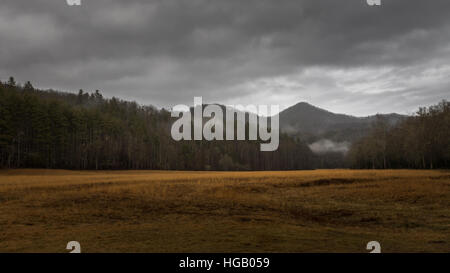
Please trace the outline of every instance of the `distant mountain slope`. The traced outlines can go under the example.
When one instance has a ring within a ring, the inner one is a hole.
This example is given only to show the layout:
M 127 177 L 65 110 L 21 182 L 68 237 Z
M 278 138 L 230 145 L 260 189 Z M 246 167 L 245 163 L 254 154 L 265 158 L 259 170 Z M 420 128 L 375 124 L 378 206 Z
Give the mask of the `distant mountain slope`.
M 346 142 L 347 147 L 355 140 L 366 135 L 369 131 L 371 124 L 376 121 L 377 115 L 370 116 L 366 117 L 357 117 L 349 115 L 333 113 L 305 102 L 301 102 L 281 112 L 279 116 L 280 126 L 281 132 L 286 133 L 292 136 L 299 136 L 308 143 L 312 143 L 321 140 L 330 140 L 336 142 Z M 390 114 L 378 115 L 386 119 L 389 124 L 394 125 L 406 116 L 395 114 Z M 219 104 L 212 104 L 220 107 L 223 111 L 223 117 L 225 123 L 226 111 L 226 106 Z M 249 121 L 248 112 L 244 112 L 246 121 Z M 240 115 L 236 115 L 237 120 L 241 119 Z M 190 107 L 190 111 L 194 112 L 194 107 Z M 211 104 L 203 104 L 203 108 L 205 107 Z M 236 112 L 243 113 L 241 111 L 234 109 Z M 210 118 L 204 118 L 205 122 Z
M 323 109 L 314 106 L 305 102 L 301 102 L 285 110 L 280 113 L 280 130 L 291 135 L 298 135 L 302 136 L 308 140 L 312 141 L 323 138 L 329 139 L 335 141 L 352 141 L 364 135 L 370 127 L 370 124 L 376 120 L 376 115 L 365 117 L 357 117 L 349 115 L 333 113 Z M 405 117 L 398 114 L 388 114 L 379 116 L 385 117 L 389 124 L 394 124 Z

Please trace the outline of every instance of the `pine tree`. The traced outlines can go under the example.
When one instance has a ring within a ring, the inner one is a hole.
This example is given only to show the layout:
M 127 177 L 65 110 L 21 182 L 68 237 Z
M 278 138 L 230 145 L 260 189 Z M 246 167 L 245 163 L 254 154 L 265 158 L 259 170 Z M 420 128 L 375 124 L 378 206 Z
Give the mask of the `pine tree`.
M 14 78 L 15 77 L 10 76 L 8 81 L 7 84 L 8 87 L 12 88 L 16 87 L 17 84 Z
M 28 80 L 24 86 L 24 91 L 34 91 L 34 88 L 30 81 L 29 82 Z

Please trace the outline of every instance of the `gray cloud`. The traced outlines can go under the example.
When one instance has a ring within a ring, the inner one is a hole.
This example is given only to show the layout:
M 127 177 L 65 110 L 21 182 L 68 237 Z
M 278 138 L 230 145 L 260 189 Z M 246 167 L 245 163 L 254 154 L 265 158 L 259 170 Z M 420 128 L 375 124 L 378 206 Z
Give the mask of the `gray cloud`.
M 107 96 L 116 96 L 158 106 L 172 106 L 178 103 L 192 103 L 193 95 L 202 95 L 208 102 L 235 103 L 278 103 L 285 107 L 303 99 L 328 109 L 353 114 L 364 115 L 376 112 L 408 112 L 420 105 L 429 104 L 449 97 L 450 53 L 450 2 L 446 0 L 383 0 L 382 7 L 369 7 L 364 0 L 291 0 L 245 0 L 157 0 L 153 1 L 139 0 L 83 0 L 82 7 L 68 7 L 64 0 L 2 0 L 0 6 L 0 79 L 14 74 L 21 81 L 30 80 L 37 86 L 74 91 L 80 88 L 87 90 L 101 89 Z

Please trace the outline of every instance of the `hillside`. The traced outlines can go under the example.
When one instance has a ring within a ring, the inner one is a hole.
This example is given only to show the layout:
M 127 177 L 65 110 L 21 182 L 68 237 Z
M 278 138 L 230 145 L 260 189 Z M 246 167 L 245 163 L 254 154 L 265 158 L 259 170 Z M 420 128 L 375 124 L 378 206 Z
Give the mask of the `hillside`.
M 301 102 L 285 110 L 280 113 L 280 127 L 282 131 L 291 135 L 299 135 L 311 142 L 323 138 L 341 142 L 345 141 L 352 142 L 365 135 L 370 128 L 371 124 L 376 121 L 377 117 L 381 117 L 387 120 L 389 124 L 394 125 L 406 117 L 398 114 L 377 115 L 365 117 L 357 117 L 349 115 L 333 113 L 323 109 L 314 106 L 305 102 Z

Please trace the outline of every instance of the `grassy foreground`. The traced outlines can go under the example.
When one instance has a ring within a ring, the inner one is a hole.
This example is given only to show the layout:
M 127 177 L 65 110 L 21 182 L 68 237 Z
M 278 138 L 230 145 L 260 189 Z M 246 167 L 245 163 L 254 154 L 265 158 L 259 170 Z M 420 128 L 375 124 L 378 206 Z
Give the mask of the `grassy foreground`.
M 381 243 L 382 252 L 450 252 L 450 171 L 423 171 L 401 170 L 375 171 L 330 170 L 281 172 L 178 172 L 156 171 L 111 171 L 5 170 L 0 172 L 0 252 L 68 252 L 65 248 L 68 241 L 80 241 L 82 252 L 366 252 L 366 243 L 375 240 Z

